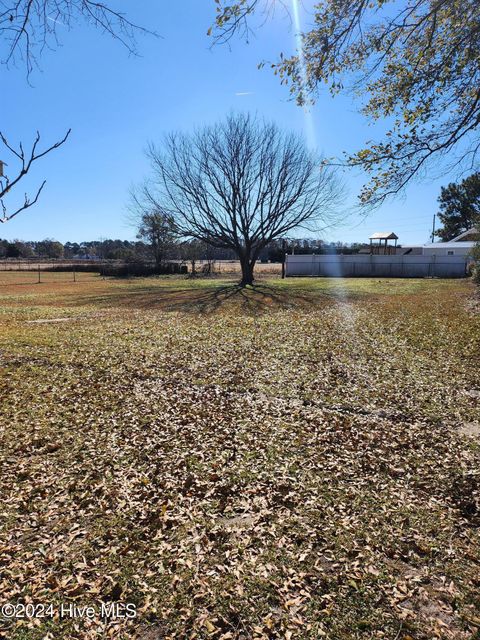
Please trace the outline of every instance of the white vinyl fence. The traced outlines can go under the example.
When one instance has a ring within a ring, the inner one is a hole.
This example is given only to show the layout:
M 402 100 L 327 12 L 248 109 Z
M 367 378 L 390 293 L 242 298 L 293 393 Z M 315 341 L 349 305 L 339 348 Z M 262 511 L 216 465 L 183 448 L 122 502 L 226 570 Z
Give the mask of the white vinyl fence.
M 468 258 L 461 256 L 409 255 L 365 255 L 361 254 L 347 255 L 286 255 L 286 276 L 360 277 L 389 277 L 412 278 L 434 277 L 445 278 L 461 278 L 467 275 Z

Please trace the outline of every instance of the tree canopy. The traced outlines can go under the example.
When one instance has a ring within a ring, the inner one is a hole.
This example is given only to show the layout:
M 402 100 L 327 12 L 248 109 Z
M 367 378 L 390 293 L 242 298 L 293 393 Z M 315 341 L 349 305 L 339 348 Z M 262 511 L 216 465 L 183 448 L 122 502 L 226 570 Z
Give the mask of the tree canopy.
M 157 266 L 160 266 L 169 256 L 177 238 L 176 228 L 174 218 L 168 213 L 161 210 L 154 209 L 151 211 L 144 211 L 138 214 L 138 229 L 137 238 L 143 241 L 149 246 Z
M 443 226 L 435 234 L 444 241 L 448 241 L 471 228 L 476 224 L 480 222 L 480 173 L 475 173 L 459 183 L 451 183 L 446 187 L 441 187 L 441 194 L 438 199 L 440 206 L 438 217 Z
M 289 82 L 291 91 L 299 103 L 315 99 L 320 86 L 326 84 L 333 94 L 349 90 L 362 100 L 361 111 L 372 121 L 386 120 L 390 128 L 383 140 L 368 142 L 365 147 L 349 155 L 347 163 L 367 171 L 371 178 L 361 191 L 360 198 L 362 203 L 373 205 L 383 202 L 387 196 L 400 192 L 409 181 L 424 174 L 434 161 L 439 161 L 445 172 L 459 164 L 466 170 L 476 170 L 478 166 L 480 111 L 480 5 L 478 0 L 320 0 L 314 7 L 314 23 L 302 36 L 303 50 L 301 55 L 283 56 L 273 66 L 284 82 Z M 284 3 L 279 0 L 240 0 L 234 3 L 217 0 L 216 28 L 212 31 L 217 42 L 224 42 L 235 34 L 248 32 L 248 19 L 251 14 Z

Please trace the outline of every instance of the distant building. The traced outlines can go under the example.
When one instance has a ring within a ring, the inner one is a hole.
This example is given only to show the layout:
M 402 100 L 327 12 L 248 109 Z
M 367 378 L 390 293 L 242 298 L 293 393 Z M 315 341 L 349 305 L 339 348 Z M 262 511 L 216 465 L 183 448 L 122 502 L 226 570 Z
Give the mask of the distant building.
M 480 241 L 480 233 L 477 228 L 473 227 L 447 242 L 440 241 L 436 242 L 414 245 L 399 245 L 395 247 L 391 247 L 387 254 L 400 255 L 455 256 L 462 256 L 466 258 L 470 255 L 477 241 Z M 359 253 L 379 253 L 376 251 L 371 251 L 371 247 L 365 247 Z
M 473 227 L 459 235 L 449 242 L 476 242 L 480 241 L 480 231 L 478 227 Z
M 476 243 L 472 241 L 470 242 L 463 242 L 452 241 L 448 242 L 428 243 L 424 245 L 422 255 L 452 256 L 463 256 L 467 257 L 472 251 Z
M 376 233 L 369 237 L 370 245 L 362 247 L 357 254 L 349 255 L 332 254 L 328 255 L 308 254 L 286 256 L 286 276 L 354 277 L 423 278 L 423 277 L 460 278 L 466 277 L 471 254 L 479 234 L 477 229 L 472 229 L 447 242 L 428 243 L 421 245 L 397 246 L 398 236 L 393 232 Z
M 468 257 L 471 253 L 476 244 L 480 239 L 480 233 L 478 229 L 474 227 L 466 231 L 449 241 L 445 242 L 428 243 L 423 246 L 423 255 L 454 256 L 463 256 Z

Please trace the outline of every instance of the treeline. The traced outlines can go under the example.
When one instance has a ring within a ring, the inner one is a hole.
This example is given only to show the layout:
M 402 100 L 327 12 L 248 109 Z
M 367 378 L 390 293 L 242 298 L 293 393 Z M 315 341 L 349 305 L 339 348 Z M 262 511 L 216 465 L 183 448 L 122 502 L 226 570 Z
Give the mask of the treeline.
M 0 239 L 0 259 L 12 258 L 27 259 L 72 259 L 95 260 L 118 260 L 126 262 L 139 262 L 156 261 L 156 252 L 152 246 L 142 241 L 136 241 L 103 239 L 95 241 L 71 242 L 62 243 L 54 239 L 48 238 L 42 241 L 4 240 Z M 172 242 L 168 247 L 164 247 L 163 260 L 190 259 L 186 254 L 187 247 L 194 251 L 200 256 L 196 259 L 234 259 L 234 253 L 226 250 L 216 249 L 195 241 L 178 243 Z
M 32 258 L 37 257 L 57 259 L 64 257 L 64 244 L 52 239 L 47 239 L 37 242 L 27 242 L 20 240 L 9 241 L 0 239 L 0 259 L 11 258 Z
M 19 258 L 66 259 L 90 259 L 136 261 L 143 261 L 151 258 L 151 249 L 145 243 L 137 241 L 109 240 L 91 241 L 78 243 L 74 242 L 67 242 L 63 244 L 56 240 L 48 238 L 42 241 L 0 240 L 0 258 Z
M 105 239 L 94 241 L 62 243 L 54 239 L 48 238 L 41 241 L 0 240 L 0 259 L 16 258 L 21 259 L 49 259 L 118 260 L 126 262 L 140 262 L 157 261 L 158 253 L 152 245 L 142 241 L 115 240 Z M 346 254 L 357 253 L 363 245 L 356 243 L 351 244 L 338 242 L 329 243 L 316 239 L 291 239 L 284 241 L 273 241 L 263 251 L 260 256 L 261 261 L 281 262 L 284 252 L 325 254 L 326 253 L 342 253 Z M 204 260 L 211 261 L 236 259 L 235 253 L 231 250 L 213 247 L 196 240 L 180 242 L 172 242 L 163 247 L 162 260 Z

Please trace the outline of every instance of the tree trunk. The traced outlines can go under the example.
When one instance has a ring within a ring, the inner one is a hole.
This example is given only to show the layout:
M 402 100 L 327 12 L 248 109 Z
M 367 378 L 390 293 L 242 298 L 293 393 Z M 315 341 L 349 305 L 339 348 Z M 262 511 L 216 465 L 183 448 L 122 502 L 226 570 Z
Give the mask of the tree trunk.
M 162 265 L 163 260 L 163 255 L 161 250 L 158 245 L 159 244 L 153 244 L 153 251 L 155 262 L 155 266 L 159 269 Z
M 253 285 L 254 277 L 253 273 L 256 260 L 246 257 L 241 257 L 240 260 L 242 272 L 242 278 L 240 284 L 242 286 Z

